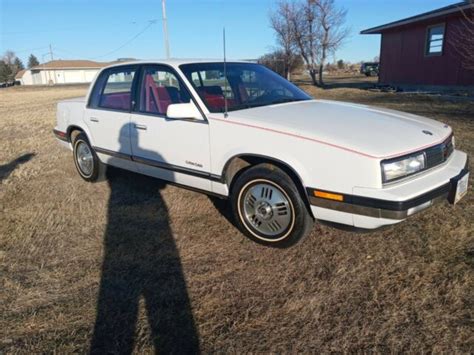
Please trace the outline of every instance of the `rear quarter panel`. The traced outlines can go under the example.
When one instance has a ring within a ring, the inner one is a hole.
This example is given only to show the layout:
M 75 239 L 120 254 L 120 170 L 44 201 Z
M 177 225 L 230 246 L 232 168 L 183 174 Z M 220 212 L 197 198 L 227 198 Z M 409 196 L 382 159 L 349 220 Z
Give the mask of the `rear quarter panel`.
M 85 109 L 85 98 L 79 98 L 73 99 L 60 101 L 57 105 L 57 111 L 56 115 L 57 119 L 56 129 L 66 133 L 70 127 L 75 126 L 81 128 L 87 135 L 90 139 L 91 136 L 89 131 L 83 120 Z

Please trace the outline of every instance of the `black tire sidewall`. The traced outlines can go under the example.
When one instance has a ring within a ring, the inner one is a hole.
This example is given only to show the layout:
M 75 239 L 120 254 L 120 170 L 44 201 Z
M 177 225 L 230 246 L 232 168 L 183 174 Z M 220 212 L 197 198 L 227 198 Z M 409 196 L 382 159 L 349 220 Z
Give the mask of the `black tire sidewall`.
M 288 175 L 280 169 L 276 167 L 264 165 L 258 165 L 248 169 L 241 174 L 232 186 L 230 195 L 233 215 L 236 224 L 243 233 L 252 240 L 258 243 L 269 246 L 278 247 L 288 247 L 295 244 L 307 235 L 312 226 L 313 220 L 294 183 Z M 248 189 L 253 185 L 263 181 L 268 182 L 283 192 L 288 199 L 291 205 L 293 217 L 289 228 L 279 234 L 273 242 L 268 236 L 261 235 L 245 221 L 240 211 L 243 197 Z
M 72 143 L 73 147 L 73 158 L 75 166 L 78 172 L 82 179 L 89 182 L 93 182 L 98 180 L 100 169 L 100 162 L 95 152 L 92 148 L 89 142 L 87 137 L 83 132 L 76 136 L 76 137 Z M 77 161 L 77 146 L 82 143 L 86 144 L 92 153 L 93 159 L 93 172 L 89 175 L 85 175 L 80 168 Z

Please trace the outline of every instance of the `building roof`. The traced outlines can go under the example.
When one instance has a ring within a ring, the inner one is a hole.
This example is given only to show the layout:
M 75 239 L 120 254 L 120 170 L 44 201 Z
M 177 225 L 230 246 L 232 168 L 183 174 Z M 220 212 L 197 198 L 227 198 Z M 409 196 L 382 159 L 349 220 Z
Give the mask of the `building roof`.
M 363 34 L 380 34 L 386 30 L 430 19 L 458 12 L 462 10 L 466 10 L 474 6 L 467 0 L 461 2 L 444 7 L 424 13 L 403 19 L 386 24 L 364 30 L 359 33 Z
M 36 70 L 53 69 L 99 69 L 104 67 L 110 65 L 110 62 L 97 62 L 89 60 L 53 60 L 39 65 L 32 68 Z
M 21 79 L 26 71 L 26 69 L 21 69 L 23 70 L 18 71 L 15 76 L 15 79 Z

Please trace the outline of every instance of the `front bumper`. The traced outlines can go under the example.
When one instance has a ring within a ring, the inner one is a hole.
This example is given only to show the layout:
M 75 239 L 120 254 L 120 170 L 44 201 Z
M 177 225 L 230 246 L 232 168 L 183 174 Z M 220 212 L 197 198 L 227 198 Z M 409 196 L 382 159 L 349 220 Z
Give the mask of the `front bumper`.
M 426 175 L 405 183 L 384 189 L 353 188 L 353 194 L 342 194 L 335 192 L 324 191 L 331 196 L 338 196 L 339 200 L 317 197 L 315 195 L 315 191 L 323 191 L 321 189 L 307 188 L 308 197 L 314 216 L 318 218 L 351 225 L 363 228 L 376 228 L 384 225 L 396 223 L 439 202 L 447 200 L 452 203 L 454 199 L 454 191 L 458 180 L 469 172 L 467 154 L 457 151 L 457 152 L 451 161 Z

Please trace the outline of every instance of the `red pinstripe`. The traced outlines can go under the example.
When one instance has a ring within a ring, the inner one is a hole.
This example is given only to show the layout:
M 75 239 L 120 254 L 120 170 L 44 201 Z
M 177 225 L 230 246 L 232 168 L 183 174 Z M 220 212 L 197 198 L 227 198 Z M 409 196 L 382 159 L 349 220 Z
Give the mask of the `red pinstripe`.
M 387 159 L 407 154 L 418 151 L 431 146 L 441 143 L 448 138 L 451 132 L 444 138 L 438 142 L 429 144 L 418 148 L 388 156 L 376 156 L 365 153 L 345 147 L 331 143 L 300 135 L 291 133 L 269 128 L 253 125 L 245 123 L 227 120 L 212 117 L 211 119 L 214 120 L 231 124 L 243 126 L 262 130 L 280 134 L 289 136 L 318 143 L 333 147 L 350 152 L 363 156 L 376 159 Z

